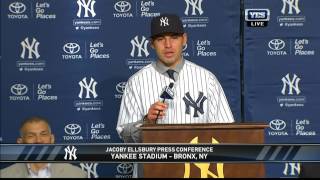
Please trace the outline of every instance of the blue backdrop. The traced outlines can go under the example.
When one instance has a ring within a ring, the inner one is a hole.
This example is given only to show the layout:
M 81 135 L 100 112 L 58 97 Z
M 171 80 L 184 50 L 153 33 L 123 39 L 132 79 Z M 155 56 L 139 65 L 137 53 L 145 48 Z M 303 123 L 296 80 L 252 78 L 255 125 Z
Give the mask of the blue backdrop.
M 216 74 L 226 93 L 236 120 L 241 119 L 240 104 L 240 39 L 239 35 L 240 1 L 234 0 L 175 1 L 169 0 L 136 1 L 96 0 L 75 0 L 63 1 L 53 0 L 21 1 L 5 0 L 1 2 L 2 33 L 1 38 L 3 54 L 1 74 L 1 83 L 2 87 L 1 96 L 1 129 L 2 143 L 14 143 L 18 135 L 19 123 L 26 117 L 36 115 L 47 117 L 50 121 L 58 143 L 80 143 L 85 142 L 104 143 L 121 142 L 115 130 L 119 106 L 125 83 L 131 75 L 155 59 L 155 55 L 149 45 L 149 25 L 151 18 L 165 12 L 174 12 L 181 16 L 185 28 L 189 35 L 189 40 L 184 52 L 185 58 L 204 66 Z M 130 164 L 87 164 L 85 169 L 89 169 L 92 177 L 97 174 L 101 177 L 130 177 L 131 169 Z M 76 132 L 71 133 L 71 128 L 78 128 Z
M 318 68 L 320 66 L 318 49 L 320 49 L 318 18 L 316 16 L 320 6 L 320 2 L 315 0 L 295 0 L 291 2 L 283 0 L 245 0 L 245 9 L 268 9 L 270 12 L 270 19 L 267 27 L 260 28 L 244 26 L 244 57 L 243 61 L 244 85 L 244 119 L 247 121 L 259 121 L 268 123 L 270 126 L 266 131 L 266 143 L 320 143 L 319 135 L 320 123 L 318 119 L 320 104 L 320 98 L 318 95 L 320 88 L 320 78 Z M 299 164 L 293 162 L 284 164 L 268 164 L 267 172 L 269 177 L 288 177 L 297 176 L 300 170 Z
M 319 142 L 318 130 L 320 125 L 315 118 L 319 107 L 319 98 L 316 94 L 320 87 L 316 69 L 319 64 L 316 51 L 319 47 L 319 33 L 315 14 L 320 5 L 316 0 L 298 1 L 298 7 L 281 0 L 240 0 L 108 0 L 70 0 L 66 1 L 52 0 L 1 0 L 1 49 L 2 53 L 1 64 L 1 134 L 0 139 L 2 143 L 15 143 L 20 123 L 24 118 L 35 115 L 47 117 L 50 121 L 58 143 L 106 143 L 121 142 L 115 130 L 120 103 L 124 87 L 128 77 L 155 59 L 155 55 L 149 44 L 149 25 L 151 18 L 165 12 L 173 12 L 180 15 L 189 37 L 184 53 L 185 58 L 205 67 L 213 72 L 221 82 L 236 120 L 241 121 L 259 121 L 269 123 L 271 127 L 266 130 L 266 142 Z M 80 165 L 93 177 L 130 177 L 133 169 L 130 164 L 89 164 Z M 271 14 L 268 26 L 263 28 L 247 27 L 241 14 L 241 9 L 269 9 Z M 300 166 L 296 163 L 268 164 L 267 175 L 271 177 L 292 177 L 298 174 Z M 76 128 L 76 133 L 70 130 Z M 245 5 L 241 8 L 241 1 Z

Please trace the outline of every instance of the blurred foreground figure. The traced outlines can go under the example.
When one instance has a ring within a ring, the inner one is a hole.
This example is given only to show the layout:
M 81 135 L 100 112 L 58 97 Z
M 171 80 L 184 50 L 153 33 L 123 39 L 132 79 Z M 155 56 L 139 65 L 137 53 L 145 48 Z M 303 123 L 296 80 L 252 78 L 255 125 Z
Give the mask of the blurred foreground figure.
M 86 178 L 87 174 L 78 167 L 67 163 L 17 163 L 1 170 L 0 173 L 0 178 Z M 47 120 L 43 118 L 39 117 L 32 117 L 27 119 L 21 124 L 20 129 L 20 136 L 17 140 L 17 144 L 53 144 L 55 139 L 53 134 L 52 134 L 50 126 Z

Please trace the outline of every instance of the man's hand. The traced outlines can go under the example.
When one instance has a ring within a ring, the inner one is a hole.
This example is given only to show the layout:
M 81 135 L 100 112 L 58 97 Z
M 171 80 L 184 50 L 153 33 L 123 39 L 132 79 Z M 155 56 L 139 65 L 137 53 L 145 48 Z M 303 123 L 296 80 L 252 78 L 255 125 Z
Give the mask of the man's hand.
M 166 104 L 162 102 L 159 101 L 151 105 L 148 111 L 148 114 L 146 116 L 146 122 L 147 120 L 149 124 L 150 123 L 155 124 L 155 123 L 158 117 L 159 118 L 163 118 L 165 115 L 165 111 L 167 108 L 167 104 Z M 159 117 L 158 115 L 159 113 Z

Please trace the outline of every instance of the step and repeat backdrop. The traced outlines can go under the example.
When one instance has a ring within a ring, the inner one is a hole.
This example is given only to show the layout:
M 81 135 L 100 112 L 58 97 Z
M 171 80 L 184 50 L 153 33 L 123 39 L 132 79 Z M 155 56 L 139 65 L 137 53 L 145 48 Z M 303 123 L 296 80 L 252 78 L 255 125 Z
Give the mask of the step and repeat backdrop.
M 316 117 L 320 105 L 317 93 L 320 88 L 320 77 L 317 68 L 320 64 L 317 51 L 320 46 L 316 12 L 320 5 L 316 0 L 221 0 L 44 0 L 1 0 L 1 132 L 0 139 L 2 143 L 15 143 L 19 134 L 18 130 L 22 120 L 31 116 L 42 116 L 48 118 L 56 138 L 56 143 L 113 143 L 122 142 L 115 131 L 121 98 L 128 78 L 143 67 L 156 59 L 156 55 L 150 46 L 149 31 L 151 18 L 166 12 L 180 15 L 189 38 L 183 52 L 185 58 L 205 67 L 214 73 L 222 84 L 236 121 L 241 122 L 265 122 L 271 126 L 266 131 L 266 143 L 319 142 L 319 135 L 320 124 Z M 132 177 L 133 164 L 80 163 L 79 167 L 88 172 L 88 177 Z M 289 163 L 267 164 L 267 177 L 296 177 L 300 170 L 299 163 Z
M 319 143 L 320 123 L 319 119 L 320 99 L 319 93 L 320 87 L 320 78 L 319 74 L 320 60 L 319 62 L 320 37 L 317 13 L 320 6 L 320 2 L 315 0 L 244 0 L 245 12 L 247 21 L 244 25 L 244 57 L 243 61 L 244 85 L 244 118 L 247 122 L 254 121 L 259 121 L 268 123 L 270 127 L 266 131 L 266 142 L 271 143 Z M 274 172 L 274 177 L 296 176 L 300 170 L 299 164 L 295 163 L 287 163 L 289 164 L 268 165 L 272 167 L 266 173 Z

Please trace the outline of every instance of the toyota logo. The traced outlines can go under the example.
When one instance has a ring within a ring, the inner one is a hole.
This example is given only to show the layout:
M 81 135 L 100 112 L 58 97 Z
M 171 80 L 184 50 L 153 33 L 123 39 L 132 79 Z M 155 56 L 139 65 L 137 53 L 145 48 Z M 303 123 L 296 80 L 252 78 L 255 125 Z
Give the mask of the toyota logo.
M 66 133 L 69 135 L 76 135 L 80 133 L 81 131 L 81 126 L 77 124 L 70 124 L 66 125 L 64 129 L 65 130 L 65 134 Z
M 122 13 L 128 12 L 131 8 L 131 4 L 129 2 L 125 1 L 121 1 L 117 2 L 114 6 L 114 7 L 117 12 Z
M 123 164 L 119 164 L 117 167 L 118 174 L 119 173 L 124 175 L 131 174 L 133 171 L 133 165 L 129 163 L 121 163 Z
M 21 96 L 26 94 L 28 91 L 28 87 L 26 85 L 22 84 L 16 84 L 12 86 L 11 89 L 11 93 L 17 96 Z
M 14 2 L 10 4 L 9 7 L 9 11 L 12 13 L 17 14 L 21 14 L 25 12 L 26 8 L 26 7 L 23 3 L 19 2 Z
M 286 123 L 282 120 L 278 119 L 274 119 L 276 120 L 272 120 L 269 124 L 269 127 L 273 130 L 280 131 L 284 129 L 285 129 L 286 125 Z
M 283 40 L 279 39 L 275 39 L 271 40 L 268 44 L 269 48 L 276 51 L 282 50 L 285 46 L 285 42 Z
M 75 54 L 79 52 L 80 50 L 80 46 L 76 43 L 68 43 L 64 45 L 63 48 L 64 52 L 68 53 L 69 54 Z
M 116 87 L 117 92 L 121 93 L 122 94 L 123 94 L 125 90 L 126 82 L 121 82 L 117 84 Z

